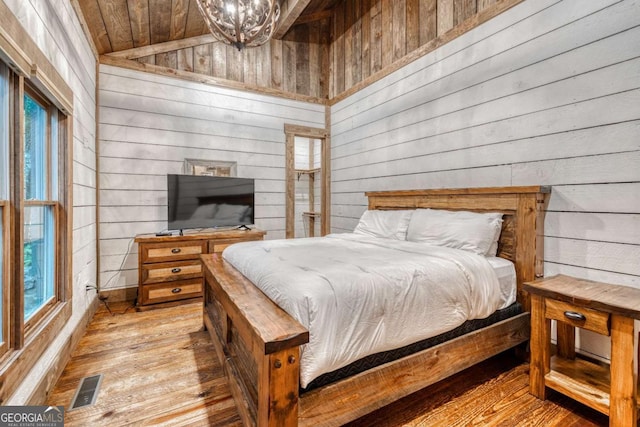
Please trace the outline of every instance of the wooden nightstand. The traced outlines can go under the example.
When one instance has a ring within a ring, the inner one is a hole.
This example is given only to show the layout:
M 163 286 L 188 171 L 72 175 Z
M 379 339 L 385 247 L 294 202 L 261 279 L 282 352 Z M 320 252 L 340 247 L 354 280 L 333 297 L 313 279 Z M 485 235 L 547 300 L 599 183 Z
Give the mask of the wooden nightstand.
M 559 275 L 524 284 L 523 289 L 531 294 L 531 347 L 530 392 L 539 399 L 545 399 L 546 386 L 610 416 L 610 426 L 636 426 L 639 406 L 637 377 L 634 373 L 634 319 L 640 319 L 640 289 L 601 283 Z M 575 327 L 588 330 L 611 337 L 611 368 L 575 358 Z M 557 321 L 557 355 L 551 357 L 550 337 L 552 319 Z

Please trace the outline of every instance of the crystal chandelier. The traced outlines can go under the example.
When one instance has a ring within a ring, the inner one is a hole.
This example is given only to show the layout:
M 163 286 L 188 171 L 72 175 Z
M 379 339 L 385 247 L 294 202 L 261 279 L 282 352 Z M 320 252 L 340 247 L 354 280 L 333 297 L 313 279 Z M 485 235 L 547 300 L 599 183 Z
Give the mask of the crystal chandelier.
M 250 47 L 262 45 L 268 41 L 275 30 L 280 14 L 279 0 L 197 0 L 198 6 L 211 32 L 218 40 L 236 47 L 240 50 L 246 46 Z

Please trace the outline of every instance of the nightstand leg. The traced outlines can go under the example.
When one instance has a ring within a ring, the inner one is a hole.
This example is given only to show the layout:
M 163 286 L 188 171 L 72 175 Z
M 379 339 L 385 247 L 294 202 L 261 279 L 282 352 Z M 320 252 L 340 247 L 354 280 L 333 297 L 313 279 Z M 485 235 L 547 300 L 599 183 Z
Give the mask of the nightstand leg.
M 550 371 L 550 337 L 551 321 L 545 318 L 545 305 L 544 298 L 538 295 L 531 295 L 531 339 L 530 346 L 531 350 L 530 373 L 530 393 L 542 400 L 546 399 L 545 382 L 545 375 Z
M 632 318 L 612 314 L 611 321 L 611 379 L 610 402 L 610 426 L 635 426 L 637 419 L 637 381 L 634 372 L 634 322 Z
M 559 321 L 556 322 L 557 332 L 557 354 L 564 358 L 573 360 L 576 356 L 575 349 L 575 327 L 569 324 Z

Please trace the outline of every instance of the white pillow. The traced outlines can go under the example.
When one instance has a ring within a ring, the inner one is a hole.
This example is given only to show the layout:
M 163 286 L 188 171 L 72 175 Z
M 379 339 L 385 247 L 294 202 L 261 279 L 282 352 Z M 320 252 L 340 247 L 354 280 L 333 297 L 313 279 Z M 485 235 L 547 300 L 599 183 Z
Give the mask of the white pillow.
M 215 218 L 216 220 L 220 220 L 239 221 L 244 217 L 246 213 L 251 207 L 247 205 L 240 205 L 220 204 L 216 213 Z
M 209 219 L 213 217 L 217 209 L 217 204 L 209 204 L 201 205 L 195 210 L 191 216 L 191 219 Z
M 409 223 L 413 210 L 367 210 L 362 215 L 354 231 L 357 234 L 370 235 L 370 236 L 400 240 L 405 240 Z
M 412 214 L 407 233 L 407 240 L 460 249 L 486 256 L 495 256 L 497 251 L 497 241 L 501 232 L 502 218 L 502 213 L 480 213 L 464 211 L 454 211 L 427 209 L 418 209 Z

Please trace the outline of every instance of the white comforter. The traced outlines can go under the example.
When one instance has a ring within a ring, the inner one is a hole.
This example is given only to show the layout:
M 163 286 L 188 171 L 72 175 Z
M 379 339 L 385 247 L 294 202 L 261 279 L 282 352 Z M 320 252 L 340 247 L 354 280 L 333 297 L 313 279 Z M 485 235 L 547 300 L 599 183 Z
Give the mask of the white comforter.
M 405 241 L 377 238 L 353 234 L 334 234 L 327 237 L 238 243 L 224 250 L 223 257 L 281 307 L 310 331 L 310 342 L 301 348 L 301 384 L 304 388 L 316 377 L 344 366 L 368 355 L 397 348 L 451 330 L 469 319 L 485 318 L 499 308 L 501 298 L 497 276 L 484 257 L 460 250 Z

